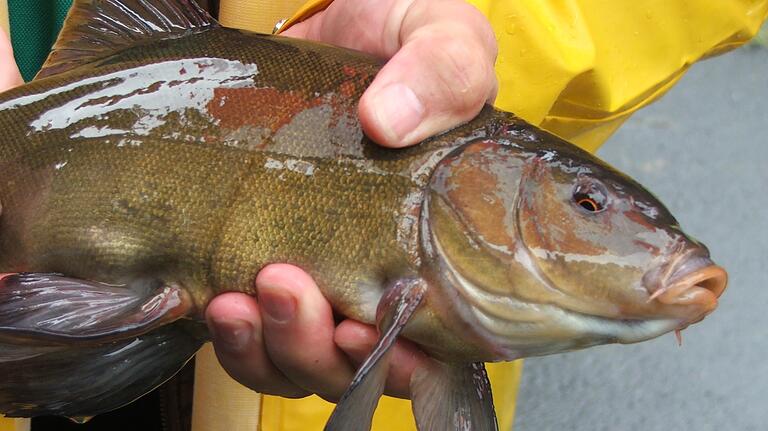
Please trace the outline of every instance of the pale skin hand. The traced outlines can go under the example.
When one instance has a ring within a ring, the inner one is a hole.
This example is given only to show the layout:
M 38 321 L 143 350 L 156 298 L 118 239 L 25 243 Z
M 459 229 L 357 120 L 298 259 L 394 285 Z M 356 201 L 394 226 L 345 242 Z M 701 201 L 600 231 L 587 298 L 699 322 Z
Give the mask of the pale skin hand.
M 284 34 L 358 49 L 389 60 L 360 101 L 359 116 L 366 134 L 382 145 L 390 147 L 408 146 L 470 119 L 496 95 L 496 81 L 493 69 L 496 53 L 496 43 L 491 28 L 481 13 L 460 0 L 335 0 L 328 9 L 289 29 Z M 366 357 L 376 342 L 377 333 L 374 327 L 350 320 L 335 325 L 330 305 L 323 297 L 311 277 L 294 265 L 274 264 L 262 269 L 256 279 L 257 298 L 238 293 L 225 293 L 213 299 L 206 310 L 206 318 L 213 335 L 217 355 L 224 368 L 238 381 L 259 392 L 294 397 L 316 393 L 330 400 L 337 400 L 349 384 L 356 368 Z M 385 393 L 407 398 L 411 373 L 428 358 L 412 343 L 401 339 L 395 346 L 393 361 L 399 366 L 391 368 Z M 0 90 L 21 84 L 22 80 L 13 62 L 10 47 L 3 34 L 0 44 Z
M 290 397 L 301 397 L 314 393 L 332 401 L 337 400 L 349 384 L 354 374 L 354 370 L 366 357 L 377 341 L 377 333 L 374 327 L 351 320 L 346 320 L 335 326 L 330 305 L 321 294 L 311 277 L 295 266 L 283 264 L 273 264 L 262 269 L 256 278 L 257 298 L 237 293 L 225 293 L 213 299 L 206 310 L 206 316 L 214 337 L 214 345 L 218 358 L 228 373 L 241 383 L 259 392 Z M 390 370 L 386 392 L 395 396 L 407 397 L 411 372 L 427 357 L 414 345 L 406 340 L 400 340 L 395 348 L 393 359 L 398 365 Z
M 22 84 L 23 80 L 15 62 L 9 38 L 1 28 L 0 31 L 0 91 L 4 91 L 6 90 Z
M 365 133 L 380 144 L 389 147 L 408 146 L 470 119 L 495 97 L 496 81 L 494 70 L 496 43 L 491 27 L 481 13 L 461 0 L 335 0 L 326 10 L 287 30 L 284 35 L 315 40 L 365 51 L 388 61 L 360 101 L 358 112 Z M 269 265 L 256 278 L 257 299 L 242 294 L 228 293 L 215 298 L 207 309 L 208 323 L 215 333 L 214 344 L 220 361 L 232 376 L 244 384 L 260 392 L 294 397 L 315 393 L 332 400 L 338 399 L 351 380 L 354 371 L 376 343 L 377 333 L 373 327 L 347 319 L 335 327 L 330 306 L 321 295 L 311 277 L 298 268 L 288 265 Z M 386 393 L 408 398 L 410 377 L 414 369 L 427 359 L 414 344 L 402 339 L 396 346 L 393 361 L 399 366 L 390 368 Z M 290 319 L 286 310 L 291 308 L 295 311 Z

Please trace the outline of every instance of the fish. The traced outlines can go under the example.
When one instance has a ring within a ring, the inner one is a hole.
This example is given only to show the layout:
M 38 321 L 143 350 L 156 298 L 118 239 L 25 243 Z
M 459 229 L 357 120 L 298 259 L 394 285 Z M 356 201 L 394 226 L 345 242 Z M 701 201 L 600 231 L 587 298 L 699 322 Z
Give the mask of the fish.
M 398 336 L 412 340 L 433 359 L 414 372 L 410 385 L 413 411 L 419 430 L 498 430 L 484 363 L 559 353 L 609 343 L 635 343 L 683 329 L 713 312 L 727 284 L 727 272 L 712 260 L 708 248 L 685 233 L 668 209 L 640 184 L 584 150 L 511 114 L 486 105 L 474 119 L 407 149 L 387 149 L 365 137 L 356 114 L 358 100 L 381 67 L 381 61 L 366 54 L 318 43 L 222 27 L 192 0 L 75 0 L 49 58 L 33 81 L 0 94 L 0 373 L 0 412 L 10 416 L 60 415 L 75 418 L 95 416 L 133 401 L 173 376 L 210 337 L 203 320 L 205 306 L 217 294 L 229 291 L 252 293 L 255 274 L 268 263 L 288 262 L 308 270 L 338 315 L 376 325 L 381 336 L 330 417 L 326 430 L 368 429 L 390 365 L 389 350 Z

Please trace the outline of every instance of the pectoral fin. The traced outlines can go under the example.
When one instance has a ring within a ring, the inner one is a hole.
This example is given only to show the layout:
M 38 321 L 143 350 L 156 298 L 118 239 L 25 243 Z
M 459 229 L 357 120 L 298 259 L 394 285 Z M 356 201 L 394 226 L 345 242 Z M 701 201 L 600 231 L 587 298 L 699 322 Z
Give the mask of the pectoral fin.
M 13 416 L 31 416 L 51 414 L 73 417 L 95 415 L 118 407 L 132 401 L 170 378 L 195 352 L 205 340 L 204 326 L 188 320 L 177 320 L 191 310 L 192 303 L 185 291 L 178 287 L 157 282 L 138 282 L 125 287 L 71 278 L 56 274 L 5 274 L 0 277 L 0 405 L 0 412 Z
M 372 417 L 379 399 L 382 395 L 389 368 L 389 359 L 392 346 L 423 298 L 426 288 L 422 279 L 404 279 L 395 283 L 379 303 L 377 317 L 380 336 L 376 346 L 358 370 L 351 384 L 338 403 L 325 428 L 326 431 L 370 430 Z
M 433 360 L 429 365 L 421 367 L 415 371 L 410 383 L 413 410 L 418 429 L 422 431 L 494 431 L 498 430 L 490 383 L 483 363 L 463 364 L 447 364 Z
M 171 322 L 188 313 L 192 307 L 192 302 L 185 291 L 175 286 L 164 286 L 155 282 L 139 283 L 129 286 L 121 286 L 71 278 L 56 274 L 41 274 L 23 273 L 19 274 L 5 274 L 0 280 L 0 342 L 25 340 L 29 343 L 45 344 L 49 343 L 104 342 L 144 333 L 163 324 Z

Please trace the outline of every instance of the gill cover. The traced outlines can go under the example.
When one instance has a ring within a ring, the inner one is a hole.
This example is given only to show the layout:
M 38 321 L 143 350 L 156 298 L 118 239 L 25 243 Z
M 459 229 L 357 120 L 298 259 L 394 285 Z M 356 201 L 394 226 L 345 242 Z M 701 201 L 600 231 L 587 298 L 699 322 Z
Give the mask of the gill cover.
M 422 242 L 435 267 L 438 281 L 434 283 L 442 292 L 437 299 L 447 315 L 459 315 L 463 321 L 470 322 L 462 328 L 461 332 L 474 331 L 469 340 L 483 340 L 481 349 L 497 350 L 502 346 L 523 346 L 542 342 L 537 336 L 537 324 L 548 319 L 537 304 L 551 302 L 561 294 L 544 288 L 520 238 L 517 208 L 521 181 L 526 165 L 525 153 L 518 148 L 488 140 L 481 140 L 466 144 L 445 157 L 436 168 L 431 179 L 425 211 L 422 217 L 425 223 Z M 497 358 L 517 357 L 519 352 L 505 351 L 494 351 Z

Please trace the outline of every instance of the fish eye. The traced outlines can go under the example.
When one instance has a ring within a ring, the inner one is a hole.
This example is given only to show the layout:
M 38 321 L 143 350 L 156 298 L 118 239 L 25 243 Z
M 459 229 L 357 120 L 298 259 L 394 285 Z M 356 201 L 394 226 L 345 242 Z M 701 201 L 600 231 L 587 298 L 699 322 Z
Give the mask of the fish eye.
M 584 210 L 590 213 L 598 213 L 603 211 L 607 205 L 607 194 L 603 186 L 600 184 L 592 182 L 583 183 L 577 184 L 572 193 L 572 199 L 575 204 Z

